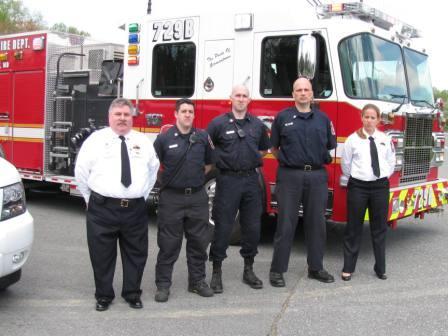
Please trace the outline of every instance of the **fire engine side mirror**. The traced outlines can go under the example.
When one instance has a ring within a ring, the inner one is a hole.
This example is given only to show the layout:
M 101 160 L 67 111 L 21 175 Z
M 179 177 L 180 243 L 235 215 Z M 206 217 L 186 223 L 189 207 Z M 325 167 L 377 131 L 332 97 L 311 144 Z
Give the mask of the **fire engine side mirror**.
M 302 76 L 306 77 L 310 80 L 314 78 L 316 67 L 316 61 L 317 47 L 316 38 L 310 34 L 306 34 L 299 37 L 298 50 L 297 58 L 298 64 L 298 76 Z

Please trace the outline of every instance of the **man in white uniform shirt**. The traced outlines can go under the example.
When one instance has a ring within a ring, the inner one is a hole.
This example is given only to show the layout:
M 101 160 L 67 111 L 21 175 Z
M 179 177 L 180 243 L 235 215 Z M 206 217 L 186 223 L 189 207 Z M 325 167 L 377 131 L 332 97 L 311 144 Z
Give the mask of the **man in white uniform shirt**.
M 148 244 L 148 219 L 145 206 L 145 202 L 155 182 L 159 163 L 152 144 L 145 135 L 132 129 L 132 105 L 127 99 L 116 98 L 109 107 L 109 127 L 95 132 L 84 142 L 78 155 L 75 170 L 78 187 L 87 204 L 87 237 L 90 256 L 94 273 L 95 285 L 96 310 L 101 311 L 107 310 L 115 295 L 112 286 L 117 254 L 117 241 L 119 242 L 123 269 L 123 285 L 121 295 L 129 304 L 131 308 L 142 308 L 140 284 L 147 258 Z

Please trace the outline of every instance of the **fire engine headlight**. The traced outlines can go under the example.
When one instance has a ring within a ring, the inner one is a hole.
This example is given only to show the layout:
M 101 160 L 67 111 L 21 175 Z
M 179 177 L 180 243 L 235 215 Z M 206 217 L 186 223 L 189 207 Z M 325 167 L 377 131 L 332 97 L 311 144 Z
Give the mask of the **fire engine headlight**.
M 434 154 L 434 160 L 436 163 L 440 163 L 444 162 L 444 152 L 437 152 L 435 153 Z
M 443 149 L 445 145 L 445 134 L 443 133 L 433 133 L 433 144 L 434 148 L 439 149 Z
M 1 213 L 0 221 L 12 218 L 22 214 L 26 211 L 25 193 L 22 182 L 17 183 L 13 184 L 4 188 L 3 189 Z

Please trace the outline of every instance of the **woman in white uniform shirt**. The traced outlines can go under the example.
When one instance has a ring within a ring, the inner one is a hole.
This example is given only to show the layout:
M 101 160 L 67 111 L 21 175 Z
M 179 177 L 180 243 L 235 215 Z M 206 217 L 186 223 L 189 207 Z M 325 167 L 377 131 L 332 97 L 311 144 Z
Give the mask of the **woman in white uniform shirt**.
M 378 278 L 383 280 L 387 279 L 385 268 L 385 244 L 389 198 L 389 178 L 394 171 L 395 159 L 394 147 L 389 137 L 376 128 L 380 121 L 380 110 L 376 105 L 368 104 L 362 109 L 361 116 L 363 127 L 348 137 L 343 147 L 341 167 L 344 175 L 348 179 L 347 206 L 348 217 L 344 235 L 344 265 L 341 276 L 344 281 L 349 281 L 355 269 L 362 238 L 362 232 L 366 210 L 369 209 L 369 217 L 371 236 L 375 259 L 374 270 Z

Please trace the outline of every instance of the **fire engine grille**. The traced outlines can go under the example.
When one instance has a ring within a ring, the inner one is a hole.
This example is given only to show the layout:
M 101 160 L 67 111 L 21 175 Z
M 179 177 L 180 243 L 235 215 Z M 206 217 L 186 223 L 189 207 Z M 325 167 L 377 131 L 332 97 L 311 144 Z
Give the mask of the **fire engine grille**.
M 408 115 L 406 121 L 404 158 L 403 162 L 404 162 L 400 183 L 404 184 L 425 181 L 427 177 L 430 168 L 430 164 L 432 157 L 432 129 L 433 121 L 431 115 Z

